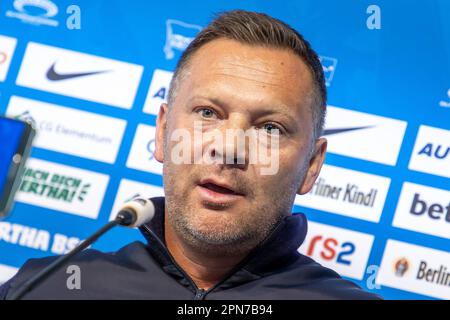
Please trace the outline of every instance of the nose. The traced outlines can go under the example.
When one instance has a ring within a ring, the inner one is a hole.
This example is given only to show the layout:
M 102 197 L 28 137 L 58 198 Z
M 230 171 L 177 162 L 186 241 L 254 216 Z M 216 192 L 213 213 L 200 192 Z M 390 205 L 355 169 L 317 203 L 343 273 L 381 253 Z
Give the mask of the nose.
M 222 139 L 222 143 L 215 143 L 211 145 L 209 151 L 212 158 L 219 160 L 224 166 L 233 167 L 241 169 L 245 169 L 248 164 L 248 151 L 249 145 L 247 128 L 248 130 L 248 123 L 244 117 L 239 115 L 237 116 L 231 116 L 226 120 L 223 123 L 219 129 Z
M 215 145 L 210 148 L 210 157 L 216 159 L 221 159 L 220 163 L 226 166 L 230 166 L 239 168 L 244 169 L 247 164 L 247 160 L 245 148 L 245 145 L 241 147 L 239 142 L 231 142 L 225 141 L 222 148 L 219 148 L 218 145 Z

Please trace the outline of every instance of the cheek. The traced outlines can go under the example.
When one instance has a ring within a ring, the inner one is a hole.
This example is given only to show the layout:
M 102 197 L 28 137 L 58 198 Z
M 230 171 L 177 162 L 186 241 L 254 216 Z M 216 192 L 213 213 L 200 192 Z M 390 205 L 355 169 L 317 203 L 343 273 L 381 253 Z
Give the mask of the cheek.
M 301 176 L 304 175 L 305 171 L 308 167 L 307 150 L 301 147 L 298 147 L 291 150 L 287 150 L 284 152 L 280 152 L 280 159 L 278 179 L 285 182 L 287 184 L 296 184 Z

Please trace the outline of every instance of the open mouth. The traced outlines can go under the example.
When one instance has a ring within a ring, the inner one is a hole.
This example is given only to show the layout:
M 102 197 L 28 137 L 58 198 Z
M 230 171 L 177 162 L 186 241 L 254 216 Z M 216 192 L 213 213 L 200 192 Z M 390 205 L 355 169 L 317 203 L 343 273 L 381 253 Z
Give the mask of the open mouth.
M 209 209 L 216 210 L 222 210 L 231 206 L 239 201 L 243 200 L 246 195 L 236 186 L 231 184 L 224 180 L 213 178 L 205 178 L 198 182 L 198 190 L 201 202 L 205 206 Z
M 216 184 L 212 183 L 203 183 L 205 184 L 200 184 L 201 187 L 205 188 L 218 193 L 224 194 L 241 195 L 233 190 L 226 187 L 220 186 Z

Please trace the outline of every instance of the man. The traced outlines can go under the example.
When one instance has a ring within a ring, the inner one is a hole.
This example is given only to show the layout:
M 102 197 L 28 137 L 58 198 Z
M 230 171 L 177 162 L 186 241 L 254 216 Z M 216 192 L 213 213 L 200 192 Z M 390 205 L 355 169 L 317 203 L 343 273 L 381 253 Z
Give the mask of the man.
M 305 194 L 311 189 L 319 173 L 324 160 L 327 142 L 320 137 L 325 117 L 326 95 L 322 68 L 316 54 L 298 33 L 282 22 L 266 15 L 238 10 L 224 13 L 198 34 L 179 60 L 171 85 L 168 102 L 160 107 L 157 123 L 155 158 L 163 164 L 165 198 L 155 199 L 158 214 L 151 222 L 140 228 L 149 243 L 135 242 L 111 254 L 88 250 L 80 254 L 70 263 L 81 267 L 81 290 L 68 290 L 66 284 L 68 276 L 63 268 L 24 296 L 29 299 L 309 299 L 374 299 L 379 297 L 365 292 L 333 271 L 322 266 L 297 251 L 306 234 L 307 223 L 304 214 L 291 215 L 295 194 Z M 6 299 L 23 282 L 55 258 L 47 258 L 28 261 L 15 277 L 1 288 Z M 218 139 L 232 132 L 248 133 L 245 139 L 255 138 L 252 146 L 242 146 L 233 139 Z M 184 152 L 181 163 L 177 136 L 194 137 L 193 141 L 183 143 Z M 259 161 L 262 154 L 268 154 L 269 162 Z M 273 170 L 264 171 L 269 163 Z M 194 139 L 199 133 L 202 139 Z

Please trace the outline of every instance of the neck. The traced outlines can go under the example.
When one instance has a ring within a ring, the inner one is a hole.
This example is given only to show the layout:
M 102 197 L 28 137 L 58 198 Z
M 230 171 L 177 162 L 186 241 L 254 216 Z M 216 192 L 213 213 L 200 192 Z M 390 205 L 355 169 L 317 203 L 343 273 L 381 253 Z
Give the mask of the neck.
M 245 256 L 244 254 L 234 256 L 228 255 L 223 256 L 219 255 L 211 255 L 186 244 L 176 233 L 170 225 L 166 222 L 164 227 L 165 229 L 165 239 L 167 247 L 169 251 L 179 266 L 189 275 L 199 289 L 200 288 L 206 290 L 212 287 L 226 276 Z

